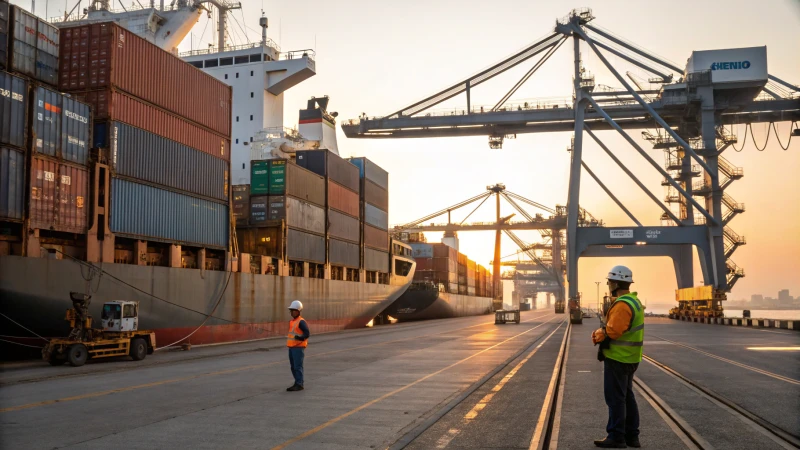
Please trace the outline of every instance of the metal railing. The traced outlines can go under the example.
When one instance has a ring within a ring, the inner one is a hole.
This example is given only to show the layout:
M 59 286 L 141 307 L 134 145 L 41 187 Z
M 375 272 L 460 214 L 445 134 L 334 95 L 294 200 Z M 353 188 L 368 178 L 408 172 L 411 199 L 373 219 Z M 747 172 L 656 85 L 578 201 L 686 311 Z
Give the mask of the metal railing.
M 216 47 L 211 47 L 207 49 L 200 49 L 179 53 L 180 58 L 186 57 L 212 54 L 231 51 L 244 50 L 255 48 L 259 48 L 263 45 L 261 41 L 258 42 L 236 45 L 225 46 L 224 49 L 220 50 Z M 280 47 L 271 39 L 267 38 L 265 46 L 275 49 L 275 51 L 280 52 Z

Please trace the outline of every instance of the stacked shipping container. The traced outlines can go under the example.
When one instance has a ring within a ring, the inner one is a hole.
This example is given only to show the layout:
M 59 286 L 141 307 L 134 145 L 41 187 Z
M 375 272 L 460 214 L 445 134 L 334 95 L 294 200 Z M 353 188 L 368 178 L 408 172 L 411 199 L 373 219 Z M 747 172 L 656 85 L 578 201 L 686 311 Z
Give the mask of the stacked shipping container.
M 231 90 L 228 86 L 112 22 L 104 22 L 65 28 L 60 31 L 58 87 L 85 101 L 94 108 L 94 132 L 90 143 L 106 152 L 112 174 L 109 224 L 111 231 L 122 237 L 226 250 L 228 243 L 229 219 L 229 186 Z M 68 137 L 63 136 L 60 148 L 41 147 L 40 152 L 48 154 L 60 152 L 63 158 L 74 162 L 86 161 L 88 152 L 81 154 Z M 42 129 L 46 136 L 52 127 L 44 123 Z M 64 99 L 62 107 L 65 111 L 72 99 Z M 40 94 L 46 99 L 51 94 L 45 91 Z M 43 114 L 51 112 L 45 106 Z
M 489 271 L 445 244 L 409 243 L 413 250 L 413 256 L 417 263 L 414 279 L 418 281 L 430 281 L 444 286 L 447 292 L 457 294 L 484 297 L 493 297 Z
M 249 209 L 249 220 L 246 225 L 240 220 L 240 248 L 243 252 L 262 255 L 280 259 L 284 257 L 281 245 L 266 245 L 260 237 L 279 235 L 283 237 L 283 224 L 287 229 L 285 243 L 285 255 L 292 260 L 321 264 L 325 264 L 325 178 L 284 159 L 251 161 L 251 186 L 237 186 L 237 190 L 249 189 L 249 204 L 245 206 L 243 197 L 240 201 L 241 207 L 234 200 L 234 207 L 242 211 Z M 278 243 L 283 243 L 284 239 L 279 239 Z
M 365 157 L 348 159 L 357 169 L 360 182 L 360 207 L 363 212 L 362 235 L 364 250 L 364 268 L 369 271 L 375 271 L 381 273 L 386 273 L 390 271 L 388 224 L 388 172 L 383 169 Z
M 58 81 L 59 30 L 16 6 L 0 1 L 0 65 L 11 72 L 0 72 L 0 194 L 0 221 L 21 223 L 27 218 L 29 228 L 55 232 L 86 234 L 88 223 L 87 206 L 89 183 L 88 158 L 91 139 L 91 113 L 88 105 L 52 89 Z
M 325 178 L 325 232 L 327 243 L 327 262 L 334 267 L 339 267 L 356 271 L 361 267 L 361 255 L 358 232 L 361 219 L 359 204 L 360 182 L 358 170 L 355 166 L 328 150 L 297 151 L 296 160 L 297 165 L 305 168 Z

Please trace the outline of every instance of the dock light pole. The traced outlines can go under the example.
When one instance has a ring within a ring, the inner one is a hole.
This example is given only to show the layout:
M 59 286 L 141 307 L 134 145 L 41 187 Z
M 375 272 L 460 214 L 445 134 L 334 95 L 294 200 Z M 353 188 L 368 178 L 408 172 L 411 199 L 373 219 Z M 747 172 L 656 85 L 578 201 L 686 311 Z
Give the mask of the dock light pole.
M 598 311 L 601 311 L 600 299 L 599 294 L 599 287 L 601 283 L 602 282 L 597 281 L 595 282 L 597 289 L 597 297 Z

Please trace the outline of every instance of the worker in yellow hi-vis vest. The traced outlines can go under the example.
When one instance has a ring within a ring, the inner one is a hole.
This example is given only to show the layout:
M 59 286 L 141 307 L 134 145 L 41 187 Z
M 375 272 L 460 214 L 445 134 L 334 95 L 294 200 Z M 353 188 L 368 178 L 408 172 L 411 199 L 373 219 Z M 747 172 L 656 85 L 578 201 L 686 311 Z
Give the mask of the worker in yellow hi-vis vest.
M 304 370 L 303 366 L 304 358 L 304 351 L 307 346 L 310 331 L 306 322 L 301 316 L 303 306 L 300 301 L 294 300 L 289 307 L 292 319 L 289 323 L 289 329 L 287 337 L 287 344 L 289 355 L 290 366 L 295 382 L 287 391 L 300 391 L 304 389 Z
M 609 417 L 606 429 L 607 435 L 606 439 L 593 441 L 597 447 L 612 448 L 640 447 L 639 437 L 639 412 L 632 388 L 634 374 L 642 358 L 644 333 L 644 309 L 635 292 L 630 292 L 630 286 L 633 282 L 631 270 L 624 266 L 614 266 L 607 276 L 607 283 L 613 301 L 605 317 L 605 326 L 596 330 L 592 336 L 593 343 L 602 345 L 598 356 L 604 363 L 604 397 L 609 410 Z

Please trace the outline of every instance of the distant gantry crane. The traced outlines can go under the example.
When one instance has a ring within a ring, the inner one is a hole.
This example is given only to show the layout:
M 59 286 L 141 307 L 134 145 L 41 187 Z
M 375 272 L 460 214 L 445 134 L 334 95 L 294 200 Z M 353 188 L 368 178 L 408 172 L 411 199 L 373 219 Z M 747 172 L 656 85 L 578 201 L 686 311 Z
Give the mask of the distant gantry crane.
M 392 228 L 394 234 L 433 231 L 441 231 L 447 233 L 454 233 L 460 231 L 496 231 L 493 265 L 493 281 L 496 291 L 494 297 L 502 296 L 500 267 L 501 233 L 505 233 L 533 261 L 537 264 L 561 290 L 553 290 L 556 295 L 556 309 L 564 309 L 563 259 L 561 250 L 563 246 L 563 230 L 567 227 L 566 208 L 558 205 L 553 209 L 507 190 L 504 183 L 486 187 L 486 192 L 411 222 Z M 546 241 L 544 245 L 548 245 L 552 248 L 553 256 L 549 264 L 542 261 L 535 253 L 536 245 L 527 244 L 515 234 L 513 230 L 537 230 Z M 496 218 L 495 222 L 481 222 L 465 223 L 491 196 L 495 196 Z M 583 209 L 579 208 L 579 224 L 583 227 L 601 226 L 602 222 Z M 451 216 L 452 212 L 473 204 L 479 203 L 461 222 L 453 223 Z M 502 218 L 500 211 L 501 197 L 517 212 Z M 541 210 L 548 214 L 547 218 L 540 213 L 531 214 L 523 208 L 521 204 Z M 428 221 L 447 214 L 447 223 L 434 223 Z M 526 220 L 510 221 L 518 213 Z
M 800 135 L 797 122 L 800 118 L 800 88 L 767 72 L 766 47 L 693 52 L 685 70 L 597 26 L 590 9 L 577 9 L 558 21 L 551 33 L 500 62 L 437 93 L 383 117 L 362 116 L 341 125 L 346 135 L 353 138 L 384 138 L 488 136 L 491 148 L 502 148 L 503 138 L 523 133 L 570 131 L 575 133 L 568 147 L 571 155 L 568 200 L 565 213 L 548 220 L 566 221 L 567 271 L 570 305 L 574 321 L 580 321 L 578 282 L 578 257 L 667 256 L 672 259 L 679 288 L 693 288 L 693 248 L 697 249 L 704 281 L 714 289 L 712 309 L 722 310 L 719 302 L 745 272 L 731 260 L 732 253 L 747 241 L 729 226 L 730 221 L 746 208 L 723 191 L 744 173 L 720 155 L 738 140 L 726 127 L 766 122 L 777 133 L 774 122 L 792 122 L 790 137 Z M 588 136 L 662 211 L 660 225 L 644 225 L 613 193 L 583 160 L 583 136 Z M 513 103 L 508 100 L 569 39 L 573 45 L 573 101 L 567 104 L 530 101 Z M 579 207 L 581 176 L 585 170 L 636 225 L 631 227 L 581 226 L 585 219 Z M 599 131 L 614 130 L 662 175 L 667 194 L 664 202 L 651 192 L 601 140 Z M 471 101 L 471 90 L 484 82 L 538 56 L 530 70 L 493 106 L 474 106 Z M 580 50 L 583 41 L 621 87 L 615 88 L 596 84 L 594 75 L 584 67 Z M 661 166 L 626 130 L 645 129 L 643 137 L 665 152 L 666 164 Z M 462 93 L 466 95 L 466 107 L 443 114 L 430 113 L 431 108 Z M 652 75 L 645 81 L 629 72 L 624 75 L 608 61 L 609 54 Z

